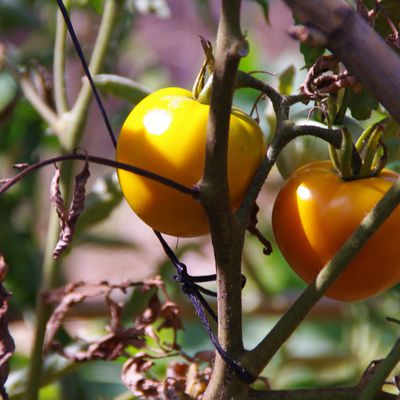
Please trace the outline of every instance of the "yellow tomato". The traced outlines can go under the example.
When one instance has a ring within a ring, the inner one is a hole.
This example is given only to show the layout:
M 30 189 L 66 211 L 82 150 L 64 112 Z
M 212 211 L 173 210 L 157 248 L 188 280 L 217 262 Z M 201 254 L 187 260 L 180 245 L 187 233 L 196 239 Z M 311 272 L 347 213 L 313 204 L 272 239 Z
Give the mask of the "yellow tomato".
M 193 100 L 191 92 L 180 88 L 165 88 L 150 94 L 133 109 L 123 124 L 118 140 L 116 156 L 117 161 L 127 163 L 161 175 L 189 187 L 195 185 L 202 176 L 205 157 L 206 128 L 210 106 Z M 191 197 L 160 183 L 122 170 L 118 170 L 119 181 L 124 195 L 130 206 L 143 221 L 156 230 L 173 236 L 188 237 L 201 235 L 209 232 L 208 221 L 202 206 Z M 264 155 L 265 145 L 262 132 L 257 123 L 246 114 L 235 107 L 231 112 L 228 153 L 228 179 L 232 208 L 237 209 Z
M 385 169 L 376 177 L 347 181 L 343 181 L 334 171 L 330 161 L 313 162 L 300 168 L 286 181 L 275 202 L 272 219 L 273 229 L 278 246 L 288 263 L 298 275 L 308 283 L 312 282 L 323 267 L 336 253 L 359 225 L 364 217 L 378 202 L 398 178 L 398 174 Z M 400 206 L 390 216 L 354 258 L 337 280 L 327 292 L 327 296 L 341 300 L 356 300 L 366 298 L 388 289 L 400 281 L 400 260 L 398 246 L 400 219 Z

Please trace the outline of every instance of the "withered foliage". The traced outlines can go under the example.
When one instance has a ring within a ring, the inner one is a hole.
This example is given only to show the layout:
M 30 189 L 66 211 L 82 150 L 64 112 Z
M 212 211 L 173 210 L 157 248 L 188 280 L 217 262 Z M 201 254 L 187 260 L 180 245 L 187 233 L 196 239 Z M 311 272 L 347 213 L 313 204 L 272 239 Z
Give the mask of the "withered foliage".
M 81 171 L 75 176 L 75 186 L 71 203 L 68 210 L 66 206 L 60 190 L 60 171 L 57 166 L 55 166 L 56 170 L 50 186 L 50 199 L 57 212 L 60 222 L 60 235 L 59 240 L 53 252 L 53 257 L 58 258 L 63 251 L 67 248 L 71 241 L 74 233 L 77 221 L 84 208 L 85 198 L 85 186 L 90 175 L 88 162 L 86 161 Z
M 93 284 L 82 282 L 72 283 L 60 288 L 51 291 L 45 294 L 45 301 L 56 305 L 47 325 L 44 346 L 44 352 L 54 351 L 74 362 L 82 362 L 94 360 L 114 360 L 119 357 L 127 357 L 121 373 L 121 379 L 128 389 L 136 395 L 144 398 L 165 399 L 191 399 L 201 398 L 210 375 L 210 365 L 213 359 L 213 352 L 200 353 L 192 358 L 182 353 L 177 342 L 177 332 L 183 328 L 178 306 L 169 298 L 161 277 L 157 276 L 151 279 L 141 282 L 126 281 L 119 284 L 112 284 L 108 282 L 101 282 Z M 56 334 L 70 311 L 77 305 L 96 296 L 103 297 L 110 314 L 109 322 L 106 327 L 107 334 L 90 343 L 84 343 L 81 349 L 71 354 L 55 338 Z M 152 289 L 145 309 L 136 316 L 130 326 L 125 326 L 122 316 L 125 305 L 116 302 L 112 297 L 114 292 L 120 291 L 125 293 L 132 288 L 147 293 Z M 185 362 L 171 362 L 165 378 L 161 380 L 157 380 L 149 373 L 156 359 L 173 356 L 183 358 Z M 172 330 L 171 339 L 167 341 L 160 337 L 160 331 L 167 328 Z M 133 356 L 129 352 L 129 347 L 142 350 Z M 206 365 L 201 371 L 199 364 Z
M 251 235 L 255 236 L 264 247 L 262 252 L 266 255 L 270 255 L 273 251 L 271 243 L 264 237 L 260 231 L 257 226 L 258 222 L 257 216 L 259 209 L 259 208 L 257 204 L 255 204 L 253 208 L 252 212 L 250 216 L 250 221 L 248 227 L 247 225 L 247 230 Z
M 372 8 L 368 8 L 365 0 L 357 0 L 357 10 L 366 21 L 373 27 L 377 25 L 376 23 L 380 16 L 381 16 L 387 25 L 390 33 L 386 35 L 385 39 L 394 49 L 400 50 L 400 31 L 399 33 L 400 25 L 396 27 L 396 24 L 393 20 L 391 15 L 385 7 L 385 3 L 380 0 L 375 0 L 374 4 Z M 378 29 L 382 35 L 382 29 L 381 25 L 381 29 Z
M 362 89 L 361 85 L 354 76 L 350 74 L 347 70 L 340 70 L 340 64 L 333 55 L 323 55 L 318 58 L 308 72 L 304 84 L 301 85 L 300 92 L 306 94 L 312 99 L 319 99 L 325 97 L 326 95 L 336 93 L 341 89 L 347 87 L 351 88 L 354 92 L 359 93 Z
M 132 393 L 140 398 L 153 399 L 181 400 L 188 399 L 201 399 L 209 381 L 211 372 L 210 364 L 213 359 L 213 353 L 209 352 L 204 352 L 197 355 L 191 359 L 187 358 L 187 362 L 171 362 L 167 369 L 165 379 L 161 381 L 151 378 L 146 377 L 145 373 L 149 371 L 154 364 L 152 359 L 147 353 L 138 353 L 135 357 L 130 359 L 124 364 L 122 372 L 122 380 L 126 386 Z M 199 364 L 206 362 L 207 367 L 200 369 Z
M 6 263 L 2 254 L 0 252 L 0 395 L 1 399 L 8 400 L 8 395 L 4 386 L 9 374 L 9 368 L 8 361 L 14 352 L 15 348 L 13 339 L 8 330 L 8 301 L 11 295 L 4 287 L 2 284 L 5 279 L 8 270 Z

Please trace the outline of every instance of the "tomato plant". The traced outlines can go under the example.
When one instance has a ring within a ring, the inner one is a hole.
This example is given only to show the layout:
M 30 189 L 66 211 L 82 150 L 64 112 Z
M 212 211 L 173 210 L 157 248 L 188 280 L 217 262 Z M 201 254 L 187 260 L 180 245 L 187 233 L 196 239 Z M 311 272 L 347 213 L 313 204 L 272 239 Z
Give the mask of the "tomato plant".
M 385 169 L 376 177 L 344 181 L 334 172 L 332 164 L 328 161 L 321 161 L 306 165 L 298 169 L 286 182 L 275 202 L 272 219 L 273 229 L 278 246 L 288 263 L 298 275 L 308 283 L 312 282 L 320 270 L 335 254 L 358 226 L 363 218 L 383 196 L 398 177 L 396 173 Z M 327 292 L 328 297 L 349 301 L 367 298 L 393 286 L 400 281 L 400 259 L 398 251 L 398 228 L 400 224 L 400 207 L 383 224 L 351 262 L 339 278 Z
M 205 155 L 206 129 L 210 105 L 196 101 L 189 90 L 171 87 L 159 90 L 149 95 L 132 110 L 122 127 L 118 141 L 116 156 L 118 161 L 128 163 L 159 174 L 189 187 L 195 185 L 202 177 Z M 206 215 L 201 205 L 192 198 L 165 185 L 122 170 L 118 170 L 119 181 L 124 195 L 130 206 L 143 221 L 158 231 L 175 236 L 187 237 L 205 234 L 209 229 Z M 230 120 L 228 159 L 228 179 L 232 208 L 237 209 L 255 173 L 263 158 L 265 147 L 262 131 L 256 122 L 239 109 L 233 107 Z

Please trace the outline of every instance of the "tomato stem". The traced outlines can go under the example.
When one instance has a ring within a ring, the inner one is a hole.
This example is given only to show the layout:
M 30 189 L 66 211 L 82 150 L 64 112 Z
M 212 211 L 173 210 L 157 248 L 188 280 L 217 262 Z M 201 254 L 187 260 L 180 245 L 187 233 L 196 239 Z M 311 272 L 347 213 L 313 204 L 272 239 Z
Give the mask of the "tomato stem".
M 342 128 L 342 146 L 340 152 L 341 153 L 339 158 L 340 164 L 340 172 L 343 179 L 346 180 L 352 179 L 354 176 L 352 162 L 352 148 L 353 144 L 351 135 L 347 128 Z
M 199 103 L 210 105 L 212 90 L 213 74 L 211 74 L 207 80 L 204 86 L 196 99 Z
M 371 134 L 369 136 L 365 149 L 365 153 L 362 167 L 360 171 L 359 178 L 363 178 L 371 176 L 372 171 L 374 167 L 374 160 L 376 163 L 376 157 L 378 153 L 380 146 L 380 141 L 382 136 L 383 130 L 383 126 L 381 125 L 376 128 L 372 130 Z
M 211 42 L 207 40 L 200 36 L 201 44 L 203 48 L 205 55 L 205 59 L 195 80 L 192 90 L 192 94 L 194 99 L 198 99 L 205 86 L 209 84 L 206 80 L 207 69 L 211 75 L 214 67 L 214 59 L 212 47 Z M 209 99 L 208 98 L 208 103 L 205 103 L 209 105 L 210 101 Z M 209 97 L 210 99 L 211 95 L 210 93 Z

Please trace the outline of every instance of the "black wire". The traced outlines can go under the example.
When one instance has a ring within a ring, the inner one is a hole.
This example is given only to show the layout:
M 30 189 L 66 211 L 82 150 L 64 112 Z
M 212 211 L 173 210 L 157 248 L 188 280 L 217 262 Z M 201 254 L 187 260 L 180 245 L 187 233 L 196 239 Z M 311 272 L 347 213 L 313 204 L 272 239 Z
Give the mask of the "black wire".
M 234 359 L 223 349 L 218 340 L 211 329 L 209 322 L 205 315 L 201 305 L 199 302 L 199 298 L 193 293 L 188 293 L 188 295 L 195 308 L 197 314 L 204 326 L 207 331 L 211 341 L 222 358 L 239 377 L 245 382 L 249 384 L 254 382 L 256 379 L 256 377 L 249 373 L 239 362 Z
M 187 273 L 186 265 L 180 262 L 159 231 L 154 231 L 156 235 L 159 239 L 166 253 L 177 270 L 177 274 L 174 278 L 177 282 L 181 283 L 183 292 L 187 294 L 193 305 L 197 314 L 206 330 L 209 336 L 211 341 L 221 357 L 242 380 L 247 383 L 251 383 L 255 381 L 256 377 L 250 374 L 239 362 L 234 359 L 224 350 L 215 336 L 211 328 L 208 320 L 203 309 L 205 308 L 212 318 L 216 321 L 218 317 L 199 291 L 200 289 L 206 293 L 207 289 L 202 288 L 193 281 L 193 277 Z M 206 278 L 210 280 L 211 275 Z M 242 279 L 242 284 L 246 281 Z M 210 291 L 213 295 L 215 293 Z
M 74 46 L 83 68 L 90 85 L 98 107 L 105 123 L 109 135 L 115 149 L 117 142 L 109 120 L 106 112 L 100 97 L 93 80 L 87 63 L 83 53 L 78 39 L 67 11 L 62 0 L 57 0 L 58 5 L 61 12 L 65 21 L 66 25 L 72 40 Z
M 200 292 L 214 297 L 216 293 L 198 285 L 194 282 L 208 282 L 216 279 L 216 274 L 211 275 L 192 277 L 187 273 L 187 269 L 185 264 L 181 263 L 175 254 L 164 239 L 160 232 L 153 230 L 161 244 L 166 254 L 176 269 L 177 275 L 174 277 L 177 282 L 181 283 L 182 289 L 188 296 L 192 303 L 196 312 L 207 332 L 211 341 L 222 358 L 231 368 L 244 382 L 249 383 L 254 382 L 256 378 L 252 375 L 237 361 L 232 358 L 222 347 L 213 332 L 204 311 L 204 308 L 216 322 L 218 318 L 215 312 L 204 298 Z M 88 80 L 112 142 L 115 148 L 117 143 L 106 112 L 94 83 L 89 69 L 78 39 L 76 35 L 71 21 L 62 0 L 57 0 L 58 5 L 64 19 L 76 51 Z M 246 280 L 242 275 L 242 288 Z

